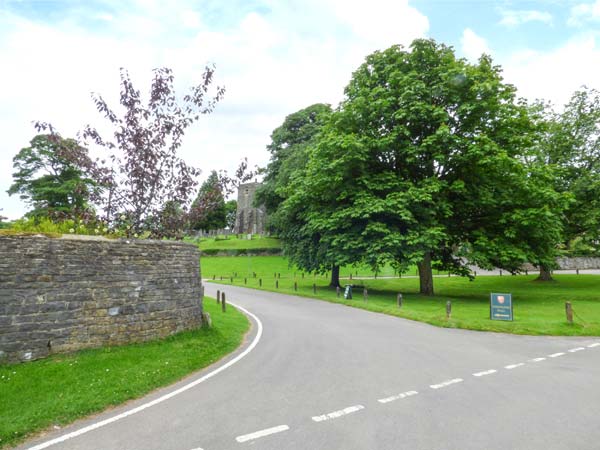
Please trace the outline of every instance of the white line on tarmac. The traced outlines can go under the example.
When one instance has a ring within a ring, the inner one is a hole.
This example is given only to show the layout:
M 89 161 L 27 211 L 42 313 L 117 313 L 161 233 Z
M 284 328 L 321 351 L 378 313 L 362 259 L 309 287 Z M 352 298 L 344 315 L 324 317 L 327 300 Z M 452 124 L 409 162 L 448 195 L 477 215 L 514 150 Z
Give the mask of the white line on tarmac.
M 548 357 L 553 358 L 554 358 L 565 355 L 565 353 L 563 352 L 557 352 L 559 353 L 555 353 L 548 355 Z
M 474 373 L 473 372 L 473 376 L 478 377 L 489 375 L 497 372 L 497 370 L 493 369 L 485 371 Z
M 587 346 L 588 348 L 592 348 L 600 346 L 600 342 L 595 342 L 597 343 L 593 343 Z
M 381 399 L 378 399 L 378 402 L 383 403 L 388 403 L 397 400 L 416 395 L 419 393 L 416 391 L 407 391 L 409 392 L 400 393 L 400 394 L 385 398 Z
M 316 422 L 327 421 L 325 420 L 335 419 L 358 411 L 364 409 L 364 406 L 360 405 L 355 405 L 343 409 L 326 414 L 318 416 L 312 416 L 312 420 Z
M 464 380 L 460 378 L 455 378 L 457 379 L 448 380 L 438 384 L 430 385 L 430 388 L 435 389 L 443 388 L 444 387 L 464 381 Z
M 586 349 L 583 347 L 576 347 L 578 348 L 574 348 L 567 351 L 571 353 L 578 352 Z
M 263 437 L 273 434 L 289 430 L 289 426 L 285 425 L 280 425 L 278 426 L 262 430 L 252 433 L 236 437 L 237 442 L 241 443 Z
M 513 364 L 505 366 L 504 368 L 509 370 L 525 365 L 525 363 L 516 363 L 518 364 Z
M 249 354 L 256 346 L 261 338 L 263 330 L 263 326 L 259 318 L 244 308 L 230 302 L 229 304 L 240 310 L 255 320 L 258 326 L 258 330 L 256 336 L 248 348 L 231 360 L 200 378 L 183 386 L 178 389 L 151 401 L 117 415 L 56 438 L 29 448 L 28 450 L 42 450 L 59 443 L 63 442 L 130 416 L 170 399 L 188 390 L 209 379 L 233 365 Z
M 546 358 L 544 357 L 540 357 L 532 359 L 529 361 L 534 362 L 538 362 L 546 360 Z

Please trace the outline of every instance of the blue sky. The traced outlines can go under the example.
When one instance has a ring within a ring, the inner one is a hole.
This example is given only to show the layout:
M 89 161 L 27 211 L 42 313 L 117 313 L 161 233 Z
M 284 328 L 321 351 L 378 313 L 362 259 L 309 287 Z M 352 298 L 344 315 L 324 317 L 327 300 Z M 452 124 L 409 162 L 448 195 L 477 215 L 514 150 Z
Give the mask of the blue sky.
M 119 67 L 126 67 L 138 88 L 148 87 L 152 67 L 167 66 L 174 70 L 177 86 L 183 89 L 196 81 L 206 63 L 216 63 L 216 83 L 227 87 L 226 97 L 213 114 L 205 117 L 187 136 L 180 153 L 187 162 L 209 172 L 213 169 L 233 169 L 242 157 L 247 156 L 252 164 L 265 165 L 269 156 L 265 148 L 272 130 L 281 124 L 286 115 L 316 102 L 339 103 L 346 83 L 367 54 L 397 44 L 408 45 L 414 38 L 429 37 L 453 46 L 459 55 L 473 61 L 484 51 L 503 67 L 506 81 L 516 85 L 520 95 L 530 99 L 543 98 L 561 106 L 580 85 L 600 88 L 600 0 L 533 1 L 325 0 L 208 0 L 160 0 L 28 1 L 0 0 L 0 60 L 2 64 L 0 93 L 0 201 L 1 214 L 17 219 L 26 211 L 26 205 L 5 193 L 12 181 L 12 158 L 34 135 L 32 120 L 51 121 L 64 136 L 74 136 L 87 122 L 101 127 L 102 122 L 88 95 L 94 90 L 114 104 L 118 97 Z

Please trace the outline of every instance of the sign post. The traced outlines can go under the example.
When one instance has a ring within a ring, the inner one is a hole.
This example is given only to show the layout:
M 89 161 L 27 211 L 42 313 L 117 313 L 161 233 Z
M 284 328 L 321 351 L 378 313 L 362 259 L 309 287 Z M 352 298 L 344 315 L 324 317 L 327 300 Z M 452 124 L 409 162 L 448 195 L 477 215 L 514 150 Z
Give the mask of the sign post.
M 513 321 L 513 313 L 512 296 L 511 294 L 495 293 L 491 293 L 490 300 L 490 320 L 496 320 Z

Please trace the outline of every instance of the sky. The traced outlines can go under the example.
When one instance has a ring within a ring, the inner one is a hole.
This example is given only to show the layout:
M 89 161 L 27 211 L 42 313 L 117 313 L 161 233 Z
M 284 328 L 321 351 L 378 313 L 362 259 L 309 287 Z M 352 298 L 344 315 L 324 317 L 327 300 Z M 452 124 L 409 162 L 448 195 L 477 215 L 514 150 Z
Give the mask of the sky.
M 16 220 L 30 208 L 16 196 L 9 197 L 6 191 L 12 183 L 12 157 L 36 135 L 32 121 L 50 122 L 65 137 L 74 137 L 87 123 L 102 129 L 104 120 L 96 110 L 89 94 L 97 92 L 111 105 L 118 105 L 120 67 L 126 68 L 136 88 L 147 93 L 154 67 L 170 67 L 174 72 L 176 89 L 183 95 L 188 87 L 198 83 L 206 64 L 216 65 L 215 85 L 224 86 L 227 92 L 212 114 L 204 116 L 187 132 L 179 154 L 188 164 L 200 168 L 206 177 L 212 169 L 233 171 L 245 156 L 253 167 L 268 164 L 270 135 L 293 112 L 318 102 L 336 106 L 343 98 L 343 89 L 368 54 L 398 44 L 408 46 L 414 38 L 431 38 L 454 47 L 457 55 L 474 62 L 484 52 L 503 68 L 504 80 L 517 86 L 518 95 L 530 100 L 545 99 L 560 108 L 580 86 L 600 89 L 600 0 L 540 0 L 536 1 L 448 0 L 197 0 L 0 0 L 0 215 Z M 92 154 L 101 156 L 98 149 L 90 149 Z

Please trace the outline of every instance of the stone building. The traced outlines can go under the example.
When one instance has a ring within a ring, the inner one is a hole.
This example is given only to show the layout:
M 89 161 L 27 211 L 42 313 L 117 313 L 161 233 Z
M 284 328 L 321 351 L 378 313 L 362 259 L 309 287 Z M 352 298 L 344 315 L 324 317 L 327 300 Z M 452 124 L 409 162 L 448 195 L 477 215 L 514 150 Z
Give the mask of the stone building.
M 258 207 L 254 207 L 255 192 L 262 183 L 247 183 L 239 186 L 238 190 L 236 220 L 234 232 L 238 234 L 265 234 L 265 228 L 266 212 L 264 206 Z

